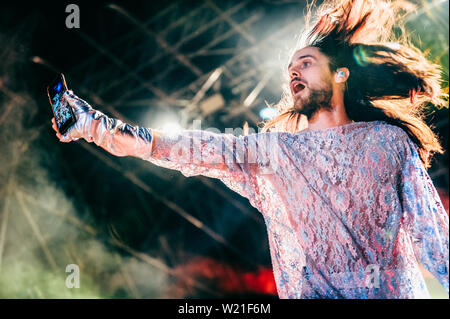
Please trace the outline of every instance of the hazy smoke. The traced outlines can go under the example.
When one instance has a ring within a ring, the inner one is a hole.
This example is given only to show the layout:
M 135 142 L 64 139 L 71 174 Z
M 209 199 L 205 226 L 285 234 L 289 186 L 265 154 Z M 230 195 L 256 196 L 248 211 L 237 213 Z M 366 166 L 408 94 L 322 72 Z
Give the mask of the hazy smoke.
M 92 213 L 87 210 L 79 211 L 83 204 L 78 197 L 76 206 L 74 196 L 65 192 L 63 179 L 58 179 L 58 170 L 59 143 L 52 143 L 49 137 L 51 130 L 51 122 L 39 123 L 37 103 L 27 94 L 14 87 L 14 75 L 25 59 L 25 51 L 14 38 L 0 34 L 0 46 L 3 51 L 0 62 L 0 298 L 88 298 L 131 297 L 156 298 L 163 297 L 171 279 L 166 272 L 150 265 L 142 259 L 130 255 L 113 245 L 113 236 L 99 232 L 89 217 Z M 77 264 L 80 270 L 80 288 L 66 288 L 66 268 L 67 264 Z

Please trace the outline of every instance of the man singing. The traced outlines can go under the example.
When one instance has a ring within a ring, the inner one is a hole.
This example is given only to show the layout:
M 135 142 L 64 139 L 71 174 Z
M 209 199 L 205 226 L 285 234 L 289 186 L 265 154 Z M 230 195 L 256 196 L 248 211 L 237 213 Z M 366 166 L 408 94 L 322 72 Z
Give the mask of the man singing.
M 78 122 L 64 135 L 56 134 L 63 143 L 81 138 L 94 143 L 117 156 L 134 156 L 166 168 L 179 170 L 186 176 L 201 175 L 220 179 L 230 188 L 248 199 L 263 215 L 267 228 L 274 274 L 279 298 L 428 298 L 429 294 L 419 268 L 419 262 L 438 279 L 448 292 L 449 243 L 448 234 L 448 216 L 426 170 L 434 153 L 443 151 L 436 136 L 420 117 L 425 104 L 443 105 L 445 96 L 440 87 L 440 67 L 429 62 L 420 51 L 401 39 L 392 42 L 391 29 L 409 8 L 403 3 L 369 0 L 339 0 L 325 2 L 317 9 L 315 19 L 308 13 L 306 28 L 288 66 L 289 90 L 277 106 L 281 114 L 265 124 L 262 132 L 238 137 L 201 130 L 183 130 L 175 134 L 126 124 L 99 112 L 69 91 L 63 97 L 74 109 Z M 307 127 L 303 128 L 301 118 L 307 119 Z

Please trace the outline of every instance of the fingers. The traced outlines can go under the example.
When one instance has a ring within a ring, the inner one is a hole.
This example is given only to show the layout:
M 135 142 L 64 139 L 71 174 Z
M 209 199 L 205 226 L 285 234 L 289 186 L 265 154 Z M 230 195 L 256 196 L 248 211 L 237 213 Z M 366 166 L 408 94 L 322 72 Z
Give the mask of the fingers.
M 64 92 L 63 96 L 63 100 L 65 100 L 72 108 L 75 113 L 77 112 L 77 106 L 76 104 L 77 98 L 73 93 L 73 91 L 69 90 L 65 92 Z
M 64 92 L 63 97 L 68 100 L 74 100 L 79 101 L 85 104 L 89 104 L 88 103 L 80 98 L 76 95 L 74 94 L 72 90 L 68 90 Z
M 58 136 L 58 133 L 60 135 L 58 131 L 55 118 L 52 118 L 52 126 L 53 130 L 57 133 L 56 135 Z
M 61 135 L 58 131 L 56 135 L 60 141 L 61 142 L 68 143 L 72 141 L 78 140 L 78 138 L 73 138 L 70 133 L 70 129 L 71 131 L 70 127 L 66 133 L 62 135 Z
M 56 121 L 55 118 L 52 118 L 52 127 L 55 132 L 56 132 L 56 135 L 59 139 L 61 136 L 61 135 L 58 130 L 57 127 Z
M 78 140 L 70 137 L 68 133 L 70 132 L 67 132 L 63 135 L 61 135 L 57 128 L 57 126 L 55 118 L 53 117 L 51 121 L 52 121 L 52 126 L 53 130 L 57 133 L 54 135 L 56 135 L 60 142 L 64 142 L 67 143 L 73 140 Z
M 75 140 L 77 139 L 73 139 L 69 137 L 69 133 L 68 132 L 63 135 L 60 134 L 58 132 L 57 136 L 59 135 L 58 139 L 59 138 L 61 142 L 67 143 L 73 141 L 71 140 Z
M 63 95 L 63 99 L 71 106 L 74 111 L 76 115 L 78 115 L 83 112 L 87 112 L 90 111 L 91 107 L 87 102 L 81 99 L 72 92 L 74 91 L 68 90 Z
M 57 127 L 55 118 L 53 117 L 51 121 L 52 121 L 52 127 L 57 133 Z
M 91 106 L 85 101 L 76 96 L 70 89 L 63 94 L 62 98 L 66 103 L 70 105 L 70 106 L 74 112 L 77 121 L 79 121 L 81 116 L 85 113 L 87 113 L 93 110 Z M 75 141 L 79 139 L 80 135 L 73 127 L 69 128 L 66 133 L 61 135 L 57 128 L 57 126 L 55 118 L 52 118 L 52 127 L 55 131 L 58 138 L 61 142 L 66 142 Z
M 56 136 L 61 140 L 62 137 L 57 128 L 56 121 L 54 117 L 53 117 L 51 121 L 52 121 L 52 127 L 55 132 L 56 132 Z

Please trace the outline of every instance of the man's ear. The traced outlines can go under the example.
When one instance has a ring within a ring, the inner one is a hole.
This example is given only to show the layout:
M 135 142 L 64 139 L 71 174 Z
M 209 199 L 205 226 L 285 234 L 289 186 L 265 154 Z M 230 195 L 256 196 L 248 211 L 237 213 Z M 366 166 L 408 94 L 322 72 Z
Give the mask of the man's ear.
M 335 82 L 338 83 L 342 83 L 346 82 L 350 75 L 348 68 L 344 67 L 337 69 L 335 75 Z

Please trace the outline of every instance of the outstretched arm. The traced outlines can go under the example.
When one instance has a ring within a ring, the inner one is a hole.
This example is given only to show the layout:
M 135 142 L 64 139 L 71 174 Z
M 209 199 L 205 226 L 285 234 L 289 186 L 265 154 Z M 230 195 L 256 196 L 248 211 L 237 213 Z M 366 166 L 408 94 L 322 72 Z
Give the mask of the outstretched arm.
M 151 162 L 159 166 L 180 171 L 184 176 L 202 175 L 222 180 L 226 185 L 243 196 L 249 198 L 253 206 L 259 206 L 255 197 L 256 179 L 256 174 L 269 174 L 273 172 L 276 155 L 278 134 L 274 133 L 261 133 L 237 137 L 231 134 L 219 134 L 207 131 L 197 130 L 183 130 L 175 134 L 171 134 L 152 129 L 129 125 L 117 119 L 110 118 L 101 112 L 94 109 L 87 103 L 69 91 L 64 94 L 64 98 L 72 107 L 77 118 L 77 122 L 63 135 L 56 133 L 61 142 L 68 142 L 82 138 L 101 147 L 110 153 L 117 156 L 134 156 Z M 56 130 L 56 124 L 52 127 Z
M 448 215 L 444 208 L 437 191 L 434 186 L 430 177 L 424 167 L 421 161 L 415 145 L 409 139 L 402 148 L 401 155 L 403 163 L 401 196 L 404 212 L 405 224 L 410 235 L 413 247 L 416 257 L 426 269 L 432 273 L 440 282 L 444 286 L 448 294 L 449 288 L 449 220 Z
M 56 127 L 55 118 L 52 119 L 54 131 L 61 142 L 69 142 L 82 138 L 89 142 L 93 142 L 114 155 L 119 156 L 133 156 L 143 158 L 150 154 L 153 140 L 153 137 L 150 130 L 136 126 L 136 127 L 131 126 L 117 119 L 110 118 L 101 112 L 92 108 L 87 102 L 79 98 L 70 91 L 64 92 L 62 103 L 68 103 L 72 108 L 77 119 L 76 123 L 68 129 L 68 130 L 63 136 L 57 131 Z

